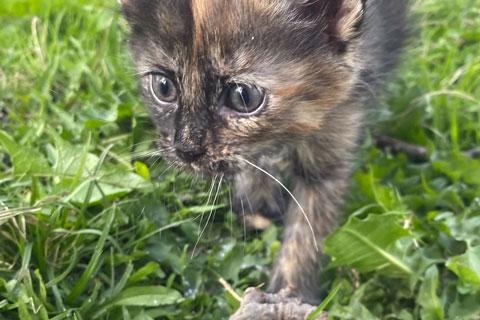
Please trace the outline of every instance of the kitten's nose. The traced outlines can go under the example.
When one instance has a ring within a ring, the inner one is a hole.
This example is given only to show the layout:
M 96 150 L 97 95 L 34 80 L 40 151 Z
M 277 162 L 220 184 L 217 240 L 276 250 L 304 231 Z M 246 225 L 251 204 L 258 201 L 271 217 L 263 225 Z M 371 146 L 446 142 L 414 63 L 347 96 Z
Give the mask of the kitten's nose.
M 206 150 L 202 148 L 198 148 L 198 147 L 179 144 L 175 144 L 175 150 L 178 157 L 187 162 L 192 162 L 196 161 L 202 156 L 206 153 Z

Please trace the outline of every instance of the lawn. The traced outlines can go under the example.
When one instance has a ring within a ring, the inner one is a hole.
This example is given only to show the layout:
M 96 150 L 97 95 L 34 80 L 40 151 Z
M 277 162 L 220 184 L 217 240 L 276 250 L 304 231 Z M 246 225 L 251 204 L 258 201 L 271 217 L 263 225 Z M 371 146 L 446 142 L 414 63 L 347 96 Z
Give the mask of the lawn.
M 161 161 L 153 146 L 154 132 L 136 92 L 135 75 L 126 50 L 125 36 L 127 29 L 114 0 L 2 0 L 0 7 L 0 319 L 227 319 L 240 303 L 226 287 L 231 286 L 240 296 L 247 287 L 267 283 L 269 268 L 279 247 L 280 227 L 271 227 L 263 232 L 248 232 L 232 212 L 228 183 L 177 172 Z M 480 319 L 480 161 L 477 157 L 480 144 L 480 2 L 476 0 L 412 0 L 412 36 L 398 73 L 394 76 L 380 102 L 358 156 L 346 207 L 345 223 L 324 243 L 331 260 L 322 278 L 324 290 L 331 293 L 325 306 L 333 319 Z M 417 160 L 375 146 L 374 137 L 380 133 L 427 149 L 428 158 Z

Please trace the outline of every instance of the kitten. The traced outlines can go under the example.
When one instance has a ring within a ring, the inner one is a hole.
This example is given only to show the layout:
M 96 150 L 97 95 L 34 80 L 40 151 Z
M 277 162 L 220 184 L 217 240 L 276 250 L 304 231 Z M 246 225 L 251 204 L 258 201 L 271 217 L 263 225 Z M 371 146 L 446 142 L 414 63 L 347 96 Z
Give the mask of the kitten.
M 318 276 L 322 260 L 318 249 L 322 240 L 337 224 L 341 216 L 342 202 L 351 169 L 351 160 L 359 141 L 364 115 L 385 75 L 392 67 L 403 42 L 406 1 L 401 0 L 121 0 L 123 12 L 131 28 L 130 49 L 140 77 L 141 92 L 159 133 L 158 145 L 166 160 L 186 169 L 232 176 L 236 193 L 235 205 L 238 211 L 253 215 L 263 214 L 269 217 L 282 217 L 285 228 L 282 247 L 272 273 L 269 291 L 276 292 L 286 287 L 304 301 L 313 303 L 318 301 Z M 291 187 L 292 195 L 272 175 Z

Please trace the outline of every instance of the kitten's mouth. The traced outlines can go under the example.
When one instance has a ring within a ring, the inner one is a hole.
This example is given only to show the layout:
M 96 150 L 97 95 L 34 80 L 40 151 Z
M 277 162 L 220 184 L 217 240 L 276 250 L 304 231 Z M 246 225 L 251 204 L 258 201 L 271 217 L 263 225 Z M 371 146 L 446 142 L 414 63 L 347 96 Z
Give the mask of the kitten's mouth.
M 218 174 L 231 175 L 235 174 L 236 170 L 236 166 L 232 163 L 225 160 L 211 161 L 199 161 L 186 164 L 188 168 L 196 172 L 211 174 Z
M 206 155 L 194 161 L 185 161 L 181 159 L 177 158 L 172 162 L 179 164 L 182 169 L 196 173 L 200 173 L 212 175 L 218 174 L 222 174 L 226 176 L 234 175 L 237 171 L 238 165 L 236 165 L 234 161 L 231 161 L 223 159 L 212 159 Z
M 207 150 L 201 153 L 185 152 L 185 150 L 179 150 L 170 144 L 166 145 L 160 141 L 159 146 L 163 158 L 172 165 L 188 172 L 199 173 L 211 175 L 221 174 L 227 176 L 234 176 L 240 169 L 240 162 L 233 153 L 223 154 L 222 156 L 218 156 L 216 150 Z

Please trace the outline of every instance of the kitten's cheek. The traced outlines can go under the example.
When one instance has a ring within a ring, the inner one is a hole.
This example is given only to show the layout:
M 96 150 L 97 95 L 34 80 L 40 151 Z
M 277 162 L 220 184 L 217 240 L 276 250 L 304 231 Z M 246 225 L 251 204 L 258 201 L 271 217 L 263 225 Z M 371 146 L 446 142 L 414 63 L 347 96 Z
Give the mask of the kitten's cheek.
M 170 140 L 172 130 L 171 128 L 161 124 L 158 126 L 158 130 L 162 138 L 168 141 Z
M 160 104 L 151 104 L 151 109 L 153 113 L 156 117 L 164 119 L 168 119 L 174 117 L 179 107 L 175 104 L 162 105 Z
M 173 108 L 165 109 L 156 108 L 153 114 L 153 119 L 156 125 L 158 131 L 162 138 L 167 140 L 171 140 L 174 133 L 174 121 L 177 108 L 171 107 Z

